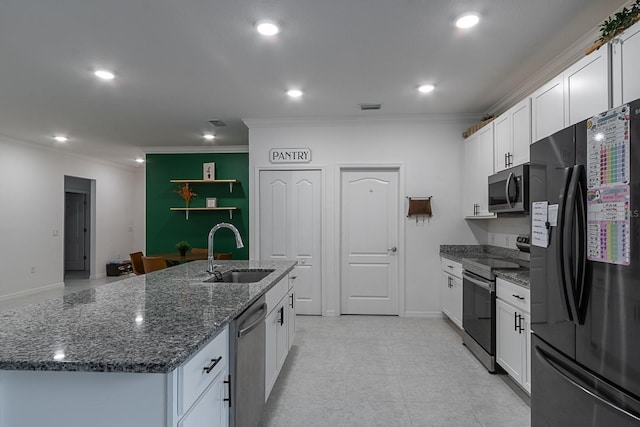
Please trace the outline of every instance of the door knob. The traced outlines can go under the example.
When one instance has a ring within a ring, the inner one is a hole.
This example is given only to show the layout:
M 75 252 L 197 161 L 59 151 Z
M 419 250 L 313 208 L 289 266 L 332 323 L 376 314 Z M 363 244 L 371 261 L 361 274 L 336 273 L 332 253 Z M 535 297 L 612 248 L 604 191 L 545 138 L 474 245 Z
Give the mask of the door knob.
M 397 247 L 393 246 L 395 247 L 393 247 L 387 250 L 393 252 L 395 252 L 393 253 L 397 252 Z

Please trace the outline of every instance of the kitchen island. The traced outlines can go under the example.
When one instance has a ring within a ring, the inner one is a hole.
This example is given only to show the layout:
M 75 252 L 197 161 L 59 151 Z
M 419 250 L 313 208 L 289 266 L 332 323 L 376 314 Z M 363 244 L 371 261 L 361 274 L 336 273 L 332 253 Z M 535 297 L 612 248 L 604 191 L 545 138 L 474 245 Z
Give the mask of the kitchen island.
M 182 397 L 189 394 L 179 373 L 199 353 L 210 348 L 228 353 L 227 325 L 293 269 L 295 261 L 219 261 L 221 271 L 232 269 L 274 269 L 263 279 L 254 283 L 207 283 L 206 260 L 189 263 L 52 299 L 36 304 L 0 313 L 0 427 L 12 427 L 42 425 L 87 426 L 139 425 L 168 426 L 182 425 L 180 419 L 189 407 Z M 225 341 L 223 345 L 214 342 Z

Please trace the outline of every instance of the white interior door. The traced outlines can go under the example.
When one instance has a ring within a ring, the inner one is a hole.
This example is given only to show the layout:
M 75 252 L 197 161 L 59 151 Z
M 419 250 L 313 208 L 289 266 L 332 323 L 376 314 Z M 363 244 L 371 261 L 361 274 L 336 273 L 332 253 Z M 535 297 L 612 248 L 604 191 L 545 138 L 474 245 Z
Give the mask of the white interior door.
M 322 315 L 321 263 L 321 170 L 261 170 L 260 175 L 259 213 L 260 217 L 260 259 L 296 259 L 298 263 L 291 275 L 296 276 L 296 314 Z
M 341 314 L 373 314 L 398 315 L 398 252 L 399 200 L 398 196 L 399 172 L 395 170 L 343 170 L 341 176 Z

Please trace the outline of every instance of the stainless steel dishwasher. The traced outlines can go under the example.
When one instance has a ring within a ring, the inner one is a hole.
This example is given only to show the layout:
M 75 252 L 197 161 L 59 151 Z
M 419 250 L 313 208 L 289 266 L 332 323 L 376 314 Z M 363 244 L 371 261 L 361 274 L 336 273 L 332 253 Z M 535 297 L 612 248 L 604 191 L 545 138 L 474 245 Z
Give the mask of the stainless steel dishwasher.
M 264 296 L 256 301 L 230 324 L 230 374 L 231 378 L 230 427 L 257 427 L 260 421 L 265 402 L 265 346 L 266 332 L 264 319 L 267 313 L 267 306 Z

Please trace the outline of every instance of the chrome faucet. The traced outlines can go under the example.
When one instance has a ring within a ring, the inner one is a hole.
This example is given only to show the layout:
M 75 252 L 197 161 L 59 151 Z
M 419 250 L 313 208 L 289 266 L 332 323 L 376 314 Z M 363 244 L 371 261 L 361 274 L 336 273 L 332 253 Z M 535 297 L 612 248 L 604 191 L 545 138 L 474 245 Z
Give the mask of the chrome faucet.
M 208 235 L 208 267 L 207 271 L 210 273 L 213 273 L 215 268 L 219 266 L 214 264 L 214 257 L 213 253 L 214 249 L 214 235 L 219 229 L 223 228 L 227 228 L 231 230 L 235 235 L 236 243 L 238 249 L 243 248 L 244 246 L 239 230 L 233 225 L 228 223 L 219 223 L 213 227 L 210 231 Z

